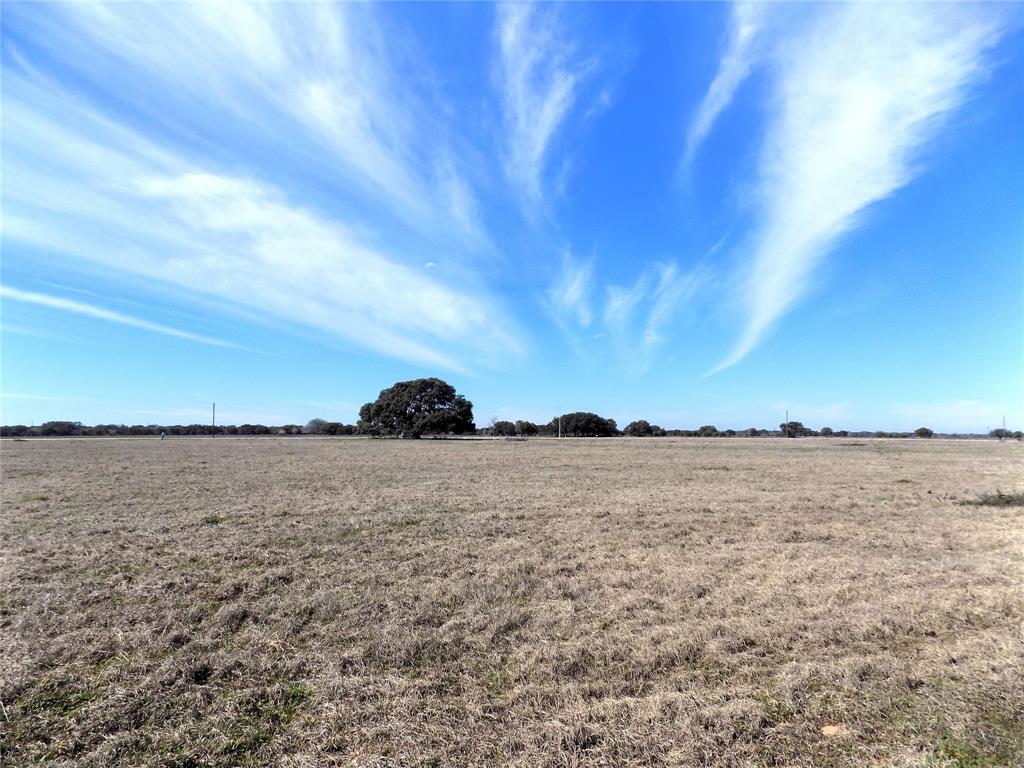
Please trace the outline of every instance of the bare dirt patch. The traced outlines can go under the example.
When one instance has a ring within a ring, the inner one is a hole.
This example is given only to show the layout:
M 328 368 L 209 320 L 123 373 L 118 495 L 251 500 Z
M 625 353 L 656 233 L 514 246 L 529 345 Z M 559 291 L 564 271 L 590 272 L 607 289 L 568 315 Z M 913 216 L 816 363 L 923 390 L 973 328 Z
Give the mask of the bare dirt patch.
M 863 446 L 820 440 L 556 440 L 438 442 L 263 438 L 227 439 L 5 441 L 2 445 L 2 586 L 0 593 L 0 764 L 203 766 L 268 765 L 405 766 L 692 766 L 1024 765 L 1024 509 L 1015 505 L 973 506 L 961 501 L 1021 491 L 1021 446 L 995 442 L 873 441 Z

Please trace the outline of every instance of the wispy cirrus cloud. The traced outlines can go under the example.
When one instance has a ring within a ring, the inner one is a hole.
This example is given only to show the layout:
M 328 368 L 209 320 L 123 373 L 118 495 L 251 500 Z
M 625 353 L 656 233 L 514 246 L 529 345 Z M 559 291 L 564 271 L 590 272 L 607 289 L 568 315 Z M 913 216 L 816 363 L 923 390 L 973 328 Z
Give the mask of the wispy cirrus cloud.
M 684 161 L 686 165 L 690 164 L 700 146 L 711 130 L 717 118 L 731 102 L 737 89 L 747 77 L 756 62 L 755 44 L 764 24 L 764 17 L 770 7 L 766 3 L 738 2 L 732 6 L 732 15 L 727 44 L 719 65 L 718 71 L 700 105 L 687 133 Z
M 546 293 L 546 305 L 550 314 L 578 353 L 584 354 L 584 340 L 599 341 L 602 348 L 606 347 L 633 373 L 642 373 L 649 368 L 657 351 L 668 339 L 672 324 L 691 303 L 700 288 L 709 278 L 709 270 L 702 265 L 685 271 L 677 263 L 657 262 L 646 267 L 632 285 L 599 285 L 595 272 L 594 260 L 579 260 L 568 250 L 563 252 L 560 271 Z M 585 347 L 592 353 L 593 349 L 589 344 Z
M 787 13 L 785 25 L 764 15 L 758 28 L 771 38 L 752 49 L 738 33 L 691 130 L 692 146 L 697 148 L 734 89 L 755 62 L 747 60 L 753 50 L 764 51 L 772 86 L 767 134 L 758 166 L 755 202 L 759 222 L 751 239 L 740 299 L 748 318 L 733 350 L 712 372 L 733 366 L 751 352 L 785 313 L 810 290 L 815 267 L 844 234 L 861 222 L 870 206 L 889 197 L 915 177 L 921 168 L 921 155 L 946 119 L 965 101 L 972 86 L 985 76 L 990 66 L 986 55 L 1005 29 L 1005 9 L 984 5 L 853 4 L 816 6 L 806 18 L 795 19 Z
M 497 79 L 501 94 L 506 136 L 505 170 L 509 178 L 517 187 L 527 206 L 535 206 L 542 201 L 544 194 L 543 178 L 550 162 L 551 144 L 578 99 L 580 85 L 593 67 L 592 63 L 580 59 L 574 49 L 574 43 L 560 24 L 556 10 L 527 3 L 506 3 L 498 6 L 496 32 L 498 43 Z
M 593 289 L 593 261 L 582 261 L 574 257 L 570 250 L 562 252 L 561 270 L 553 283 L 547 290 L 546 297 L 547 306 L 552 315 L 562 324 L 564 330 L 571 325 L 584 329 L 592 325 L 593 315 L 591 306 Z
M 4 285 L 0 285 L 0 297 L 8 301 L 27 303 L 86 316 L 165 335 L 214 346 L 238 348 L 238 345 L 203 335 L 185 331 L 86 303 L 52 295 L 22 290 Z
M 603 317 L 604 323 L 620 356 L 631 361 L 633 371 L 645 372 L 653 361 L 655 352 L 667 341 L 671 324 L 692 301 L 700 288 L 709 278 L 709 271 L 702 265 L 686 271 L 674 263 L 655 263 L 642 273 L 631 287 L 609 286 L 606 290 L 606 299 Z
M 28 36 L 33 47 L 67 66 L 76 76 L 102 90 L 117 82 L 115 98 L 128 101 L 147 119 L 164 126 L 170 139 L 208 144 L 211 149 L 229 156 L 242 146 L 280 154 L 363 211 L 378 210 L 382 204 L 402 221 L 430 233 L 449 229 L 475 248 L 486 242 L 468 178 L 471 169 L 459 150 L 465 143 L 438 93 L 411 83 L 406 71 L 429 71 L 430 63 L 416 58 L 412 46 L 394 46 L 391 31 L 370 7 L 339 4 L 230 4 L 198 2 L 169 5 L 157 3 L 82 3 L 30 5 L 14 9 L 20 34 Z M 433 190 L 440 185 L 450 193 L 439 197 Z M 14 58 L 19 58 L 17 44 L 11 43 Z M 159 104 L 151 96 L 162 93 Z
M 458 289 L 424 275 L 420 268 L 406 265 L 377 244 L 368 244 L 362 233 L 325 214 L 295 204 L 275 185 L 197 164 L 156 145 L 66 95 L 43 90 L 16 76 L 5 77 L 5 130 L 4 241 L 44 248 L 55 261 L 62 259 L 113 275 L 144 277 L 156 286 L 176 287 L 192 298 L 219 300 L 224 306 L 247 308 L 266 320 L 290 322 L 404 361 L 459 370 L 520 350 L 513 324 L 469 285 Z

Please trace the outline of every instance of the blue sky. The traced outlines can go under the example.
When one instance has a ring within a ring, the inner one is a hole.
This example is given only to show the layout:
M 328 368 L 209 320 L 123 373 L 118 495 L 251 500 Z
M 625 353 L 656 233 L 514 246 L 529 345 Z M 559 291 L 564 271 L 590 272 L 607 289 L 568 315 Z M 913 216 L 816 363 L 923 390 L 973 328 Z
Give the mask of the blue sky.
M 441 375 L 472 400 L 479 425 L 495 417 L 546 421 L 560 411 L 593 410 L 624 423 L 642 417 L 666 427 L 770 427 L 789 415 L 814 427 L 985 431 L 1024 423 L 1024 67 L 1020 5 L 660 4 L 487 5 L 483 4 L 32 4 L 3 5 L 2 423 L 71 419 L 92 423 L 186 423 L 206 420 L 214 399 L 222 422 L 303 423 L 314 417 L 354 422 L 359 406 L 396 380 Z

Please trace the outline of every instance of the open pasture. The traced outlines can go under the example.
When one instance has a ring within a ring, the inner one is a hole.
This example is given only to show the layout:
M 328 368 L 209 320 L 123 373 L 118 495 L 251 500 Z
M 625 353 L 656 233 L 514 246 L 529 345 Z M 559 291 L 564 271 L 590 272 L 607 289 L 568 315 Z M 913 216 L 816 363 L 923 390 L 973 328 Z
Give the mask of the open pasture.
M 0 597 L 0 764 L 211 766 L 985 766 L 1024 765 L 1024 507 L 970 504 L 986 494 L 1024 491 L 1021 445 L 990 441 L 655 439 L 490 441 L 199 438 L 25 441 L 2 444 L 2 591 Z

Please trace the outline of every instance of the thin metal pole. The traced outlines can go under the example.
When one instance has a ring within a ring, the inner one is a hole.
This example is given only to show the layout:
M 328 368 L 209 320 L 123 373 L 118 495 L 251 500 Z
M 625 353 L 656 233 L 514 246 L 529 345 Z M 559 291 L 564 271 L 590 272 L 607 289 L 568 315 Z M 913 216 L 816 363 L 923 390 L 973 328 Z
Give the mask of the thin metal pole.
M 216 405 L 213 401 L 212 413 L 211 430 L 211 438 L 215 437 L 216 410 Z

